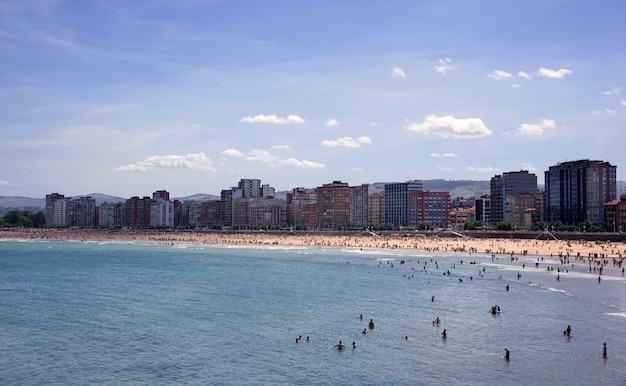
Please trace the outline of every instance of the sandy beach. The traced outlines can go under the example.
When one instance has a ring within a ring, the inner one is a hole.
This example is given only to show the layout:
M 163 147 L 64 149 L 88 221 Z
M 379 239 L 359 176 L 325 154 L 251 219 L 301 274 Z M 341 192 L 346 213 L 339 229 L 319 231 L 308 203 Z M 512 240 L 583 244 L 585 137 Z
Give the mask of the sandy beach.
M 171 243 L 237 244 L 246 245 L 278 245 L 392 249 L 407 249 L 431 252 L 455 252 L 467 254 L 486 254 L 501 257 L 547 259 L 567 264 L 570 259 L 575 259 L 603 263 L 607 267 L 617 261 L 621 268 L 621 262 L 626 253 L 626 242 L 606 242 L 559 240 L 483 238 L 473 238 L 414 235 L 390 235 L 378 236 L 366 233 L 340 235 L 333 233 L 326 234 L 308 233 L 259 232 L 255 231 L 235 233 L 221 232 L 138 230 L 122 230 L 116 231 L 104 230 L 24 229 L 17 230 L 5 229 L 0 231 L 0 239 L 40 239 L 89 241 L 124 240 L 135 241 L 142 240 Z

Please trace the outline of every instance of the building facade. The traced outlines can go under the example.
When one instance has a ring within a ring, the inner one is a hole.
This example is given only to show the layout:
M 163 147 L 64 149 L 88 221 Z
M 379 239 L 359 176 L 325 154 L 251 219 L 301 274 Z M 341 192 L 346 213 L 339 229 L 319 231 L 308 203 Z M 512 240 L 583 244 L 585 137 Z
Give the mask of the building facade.
M 334 229 L 345 228 L 349 226 L 350 216 L 350 189 L 347 183 L 335 181 L 332 183 L 326 184 L 316 189 L 317 195 L 317 214 L 318 219 L 317 226 L 322 229 Z
M 577 225 L 585 221 L 589 221 L 595 225 L 605 225 L 604 204 L 617 198 L 616 167 L 604 161 L 580 160 L 561 163 L 550 167 L 545 173 L 545 208 L 544 212 L 545 220 L 550 222 L 559 221 L 566 224 Z
M 514 196 L 521 194 L 535 194 L 537 191 L 537 178 L 535 174 L 523 170 L 518 172 L 509 172 L 494 176 L 490 182 L 491 210 L 491 224 L 496 224 L 503 221 L 507 221 L 514 225 L 521 225 L 521 223 L 515 223 L 516 219 L 512 214 L 514 212 L 511 208 L 507 208 L 507 204 L 510 205 L 515 201 Z

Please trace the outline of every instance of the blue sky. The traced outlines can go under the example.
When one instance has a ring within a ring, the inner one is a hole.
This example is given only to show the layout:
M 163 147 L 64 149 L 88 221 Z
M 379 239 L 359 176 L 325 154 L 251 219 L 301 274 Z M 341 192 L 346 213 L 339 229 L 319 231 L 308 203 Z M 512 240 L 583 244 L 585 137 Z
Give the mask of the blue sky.
M 0 1 L 0 195 L 40 197 L 55 191 L 70 196 L 99 192 L 125 197 L 147 195 L 164 188 L 177 197 L 200 193 L 218 194 L 244 178 L 257 178 L 281 191 L 299 187 L 314 187 L 337 180 L 354 184 L 417 179 L 487 180 L 505 171 L 530 170 L 543 184 L 543 172 L 556 163 L 581 159 L 600 159 L 617 166 L 618 180 L 626 180 L 623 130 L 626 122 L 626 2 L 596 0 L 460 1 L 329 1 L 73 0 Z

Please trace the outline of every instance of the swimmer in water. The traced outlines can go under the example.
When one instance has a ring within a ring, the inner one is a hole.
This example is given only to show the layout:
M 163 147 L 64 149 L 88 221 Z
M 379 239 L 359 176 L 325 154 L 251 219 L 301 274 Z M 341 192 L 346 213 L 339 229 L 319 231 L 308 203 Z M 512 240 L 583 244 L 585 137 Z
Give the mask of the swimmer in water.
M 343 350 L 345 347 L 342 343 L 341 339 L 338 344 L 334 345 L 333 348 L 335 348 L 339 350 Z
M 510 351 L 508 350 L 509 349 L 505 347 L 504 349 L 505 351 L 505 358 L 507 361 L 510 360 Z
M 370 319 L 369 324 L 369 326 L 370 330 L 374 328 L 374 324 L 373 319 Z
M 364 335 L 368 333 L 367 328 L 364 328 L 362 332 L 363 335 L 364 333 Z
M 564 335 L 568 337 L 570 337 L 571 331 L 572 330 L 570 325 L 568 325 L 566 329 L 563 332 Z
M 443 339 L 447 338 L 447 332 L 445 328 L 442 333 L 441 334 L 441 335 Z

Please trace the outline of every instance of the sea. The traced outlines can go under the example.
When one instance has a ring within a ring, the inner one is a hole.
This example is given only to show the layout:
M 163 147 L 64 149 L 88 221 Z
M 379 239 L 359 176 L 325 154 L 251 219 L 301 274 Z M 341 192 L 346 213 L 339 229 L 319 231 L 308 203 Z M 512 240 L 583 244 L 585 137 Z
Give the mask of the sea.
M 300 246 L 257 246 L 185 243 L 0 240 L 0 385 L 498 385 L 626 385 L 626 282 L 621 270 L 609 261 L 601 275 L 582 261 L 559 262 L 538 256 L 497 256 L 459 252 Z M 572 332 L 568 338 L 563 332 L 569 324 Z M 491 314 L 492 306 L 499 306 L 500 313 Z M 335 347 L 339 341 L 346 346 L 342 351 Z

